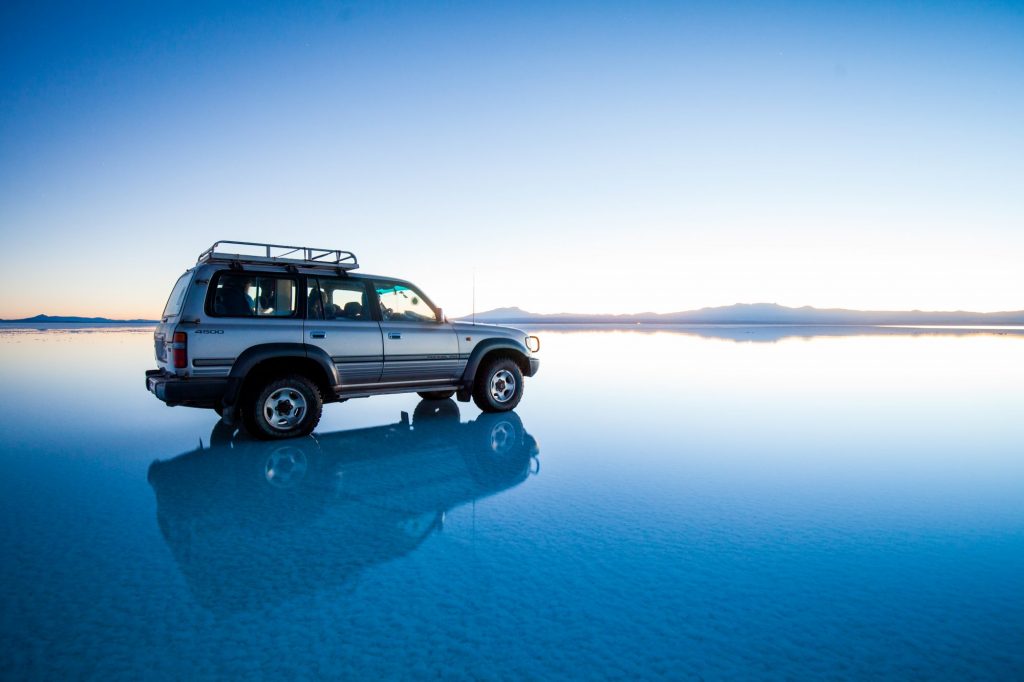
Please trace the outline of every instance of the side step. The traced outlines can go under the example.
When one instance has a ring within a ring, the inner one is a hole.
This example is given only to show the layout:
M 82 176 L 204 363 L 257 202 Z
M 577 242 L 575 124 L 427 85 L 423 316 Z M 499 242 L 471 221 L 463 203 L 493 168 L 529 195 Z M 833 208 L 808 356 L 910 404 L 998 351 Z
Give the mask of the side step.
M 431 391 L 454 391 L 461 396 L 464 392 L 468 401 L 469 393 L 462 384 L 445 384 L 433 383 L 429 384 L 382 385 L 375 387 L 360 387 L 348 389 L 342 388 L 337 394 L 339 398 L 349 399 L 362 398 L 379 395 L 422 392 Z

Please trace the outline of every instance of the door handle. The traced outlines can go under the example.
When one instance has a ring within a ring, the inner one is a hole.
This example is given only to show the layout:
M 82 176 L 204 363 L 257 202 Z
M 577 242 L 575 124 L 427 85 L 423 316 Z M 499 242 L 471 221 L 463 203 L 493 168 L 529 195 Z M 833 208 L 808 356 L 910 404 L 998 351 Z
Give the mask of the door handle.
M 401 332 L 397 332 L 391 331 L 393 332 L 388 332 L 388 338 L 391 339 L 401 339 Z
M 309 336 L 313 339 L 323 339 L 327 336 L 325 331 L 311 331 Z

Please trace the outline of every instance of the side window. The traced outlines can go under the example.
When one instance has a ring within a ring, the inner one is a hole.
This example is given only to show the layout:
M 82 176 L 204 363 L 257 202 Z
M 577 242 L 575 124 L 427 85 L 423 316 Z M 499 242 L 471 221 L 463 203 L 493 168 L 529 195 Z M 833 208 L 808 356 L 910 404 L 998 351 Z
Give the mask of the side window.
M 422 294 L 406 285 L 387 282 L 377 282 L 375 286 L 381 309 L 382 319 L 396 321 L 435 322 L 437 318 L 435 311 L 423 298 Z
M 363 281 L 333 278 L 316 278 L 308 277 L 307 315 L 309 319 L 329 319 L 363 321 L 373 321 L 373 317 L 368 302 L 366 288 Z
M 295 279 L 276 276 L 249 274 L 223 273 L 217 277 L 212 293 L 209 312 L 215 316 L 236 317 L 292 317 L 296 314 L 297 284 Z
M 192 272 L 187 272 L 179 278 L 171 292 L 164 310 L 161 317 L 177 316 L 179 312 L 187 289 L 192 277 Z

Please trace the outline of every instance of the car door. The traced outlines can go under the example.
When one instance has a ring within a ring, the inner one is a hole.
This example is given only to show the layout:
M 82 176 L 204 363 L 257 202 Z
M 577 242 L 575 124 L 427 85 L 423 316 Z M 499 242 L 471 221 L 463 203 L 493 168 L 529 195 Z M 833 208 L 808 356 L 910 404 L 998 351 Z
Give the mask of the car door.
M 305 343 L 321 348 L 329 355 L 337 368 L 343 385 L 347 388 L 376 384 L 381 378 L 384 356 L 382 334 L 368 284 L 365 280 L 345 277 L 326 277 L 309 275 L 306 279 L 307 289 L 307 311 L 304 329 Z
M 384 348 L 384 362 L 382 383 L 451 383 L 459 367 L 457 334 L 450 323 L 438 321 L 437 311 L 421 292 L 409 283 L 385 280 L 374 281 L 374 291 L 380 309 Z

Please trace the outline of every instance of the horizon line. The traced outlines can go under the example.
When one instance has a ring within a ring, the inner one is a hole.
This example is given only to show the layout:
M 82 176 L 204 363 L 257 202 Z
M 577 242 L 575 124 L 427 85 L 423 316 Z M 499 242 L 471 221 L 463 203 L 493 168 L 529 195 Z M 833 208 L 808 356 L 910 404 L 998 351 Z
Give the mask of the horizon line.
M 491 308 L 483 311 L 474 311 L 449 318 L 455 320 L 461 320 L 483 315 L 507 314 L 513 316 L 517 314 L 550 318 L 569 316 L 574 317 L 616 317 L 625 318 L 648 317 L 664 317 L 687 314 L 699 314 L 703 312 L 723 312 L 732 309 L 745 309 L 756 308 L 799 313 L 803 312 L 895 315 L 970 315 L 992 317 L 1002 315 L 1024 315 L 1024 309 L 983 312 L 962 309 L 950 310 L 894 309 L 820 308 L 809 304 L 797 307 L 765 302 L 747 303 L 738 302 L 729 305 L 711 306 L 662 312 L 647 311 L 635 312 L 596 312 L 586 313 L 565 311 L 550 313 L 533 312 L 514 305 Z M 15 318 L 0 318 L 0 322 L 21 322 L 54 320 L 58 321 L 73 318 L 81 321 L 144 322 L 161 322 L 159 314 L 153 318 L 143 317 L 113 318 L 102 315 L 53 315 L 46 313 L 38 313 L 31 316 Z

